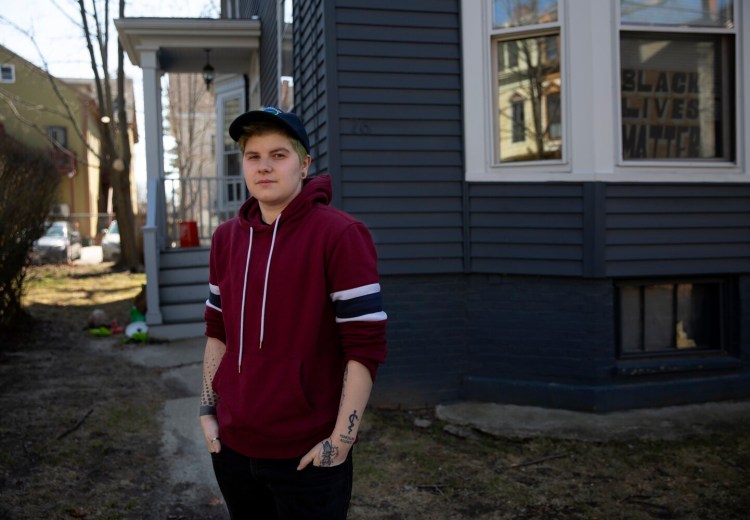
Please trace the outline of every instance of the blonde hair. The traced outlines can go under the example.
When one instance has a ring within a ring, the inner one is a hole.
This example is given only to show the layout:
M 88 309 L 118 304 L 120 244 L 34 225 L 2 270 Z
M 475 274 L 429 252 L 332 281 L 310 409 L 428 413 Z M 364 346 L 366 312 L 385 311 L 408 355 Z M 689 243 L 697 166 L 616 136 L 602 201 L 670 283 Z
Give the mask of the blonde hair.
M 247 142 L 251 137 L 273 134 L 280 134 L 284 135 L 289 139 L 293 149 L 299 157 L 301 163 L 306 159 L 308 153 L 303 144 L 295 137 L 288 132 L 283 128 L 275 124 L 264 121 L 259 121 L 250 124 L 242 128 L 242 134 L 237 141 L 241 152 L 244 153 L 244 149 Z

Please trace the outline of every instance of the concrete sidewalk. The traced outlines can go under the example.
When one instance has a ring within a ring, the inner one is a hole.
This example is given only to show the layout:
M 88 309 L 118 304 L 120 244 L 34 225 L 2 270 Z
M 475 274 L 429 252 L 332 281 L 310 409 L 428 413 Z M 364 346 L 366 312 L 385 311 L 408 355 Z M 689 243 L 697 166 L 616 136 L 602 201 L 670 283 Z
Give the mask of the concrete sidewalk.
M 614 412 L 602 414 L 490 403 L 462 402 L 437 406 L 436 411 L 437 418 L 448 423 L 462 427 L 472 428 L 487 434 L 504 437 L 544 437 L 593 441 L 623 440 L 636 438 L 641 439 L 676 439 L 715 431 L 739 421 L 750 422 L 750 401 L 729 401 Z
M 204 442 L 198 419 L 199 396 L 202 385 L 202 368 L 205 338 L 199 337 L 162 344 L 153 344 L 125 351 L 124 355 L 134 364 L 159 369 L 172 397 L 165 402 L 162 413 L 162 455 L 169 470 L 168 488 L 173 490 L 172 497 L 164 497 L 170 502 L 183 504 L 193 514 L 211 509 L 211 516 L 225 516 L 224 506 L 217 507 L 217 500 L 222 497 L 215 480 L 210 457 Z

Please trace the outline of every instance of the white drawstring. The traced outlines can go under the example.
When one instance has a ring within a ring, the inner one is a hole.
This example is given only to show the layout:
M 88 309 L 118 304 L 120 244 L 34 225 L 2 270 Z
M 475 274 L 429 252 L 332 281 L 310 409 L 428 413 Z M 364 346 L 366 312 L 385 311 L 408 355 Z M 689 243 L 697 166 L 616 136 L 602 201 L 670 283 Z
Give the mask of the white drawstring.
M 244 278 L 242 302 L 241 308 L 240 329 L 240 344 L 238 362 L 238 373 L 240 373 L 243 353 L 244 341 L 245 304 L 249 269 L 253 238 L 253 229 L 251 225 L 250 230 L 249 243 L 247 253 Z
M 259 349 L 262 349 L 262 345 L 264 337 L 265 314 L 266 304 L 267 288 L 270 269 L 271 261 L 275 243 L 276 235 L 279 224 L 281 218 L 281 214 L 279 214 L 274 224 L 272 239 L 268 257 L 265 275 L 263 294 L 261 314 L 260 333 L 260 338 Z

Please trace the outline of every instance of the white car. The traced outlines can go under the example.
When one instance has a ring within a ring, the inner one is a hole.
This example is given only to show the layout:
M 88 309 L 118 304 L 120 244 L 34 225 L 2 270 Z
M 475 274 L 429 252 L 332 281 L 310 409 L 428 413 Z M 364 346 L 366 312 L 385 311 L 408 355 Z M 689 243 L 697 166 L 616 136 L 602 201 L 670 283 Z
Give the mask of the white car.
M 111 261 L 119 259 L 120 253 L 120 236 L 117 221 L 113 221 L 105 232 L 101 242 L 103 261 Z
M 66 221 L 56 221 L 49 224 L 44 235 L 34 242 L 32 250 L 32 260 L 37 263 L 49 262 L 62 263 L 68 262 L 81 257 L 82 243 L 80 233 L 72 228 L 71 224 Z

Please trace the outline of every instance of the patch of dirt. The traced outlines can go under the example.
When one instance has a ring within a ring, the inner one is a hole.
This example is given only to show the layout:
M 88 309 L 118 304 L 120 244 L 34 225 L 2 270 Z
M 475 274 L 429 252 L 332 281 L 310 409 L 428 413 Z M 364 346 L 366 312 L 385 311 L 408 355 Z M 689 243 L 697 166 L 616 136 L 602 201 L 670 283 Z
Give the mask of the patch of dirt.
M 124 356 L 110 355 L 118 350 L 150 347 L 121 344 L 118 337 L 94 338 L 83 328 L 92 309 L 101 308 L 120 324 L 127 324 L 132 299 L 145 281 L 142 275 L 113 271 L 111 265 L 32 268 L 27 302 L 36 326 L 13 338 L 0 338 L 0 410 L 0 519 L 52 518 L 123 519 L 228 519 L 221 502 L 198 497 L 188 501 L 189 490 L 169 488 L 165 461 L 160 454 L 161 436 L 160 411 L 165 400 L 173 397 L 157 370 L 129 364 Z M 396 411 L 367 410 L 360 443 L 355 449 L 355 484 L 349 520 L 570 519 L 745 519 L 750 505 L 750 420 L 722 424 L 715 431 L 674 441 L 589 442 L 565 440 L 497 438 L 460 429 L 449 432 L 430 410 Z
M 127 325 L 133 300 L 145 281 L 144 275 L 113 270 L 111 264 L 91 265 L 33 266 L 29 271 L 25 306 L 33 319 L 31 326 L 15 336 L 0 338 L 0 408 L 4 411 L 0 425 L 0 519 L 54 518 L 121 519 L 226 519 L 221 504 L 185 503 L 180 492 L 168 488 L 166 463 L 160 453 L 162 435 L 160 414 L 164 401 L 171 396 L 158 371 L 128 363 L 125 356 L 111 355 L 125 349 L 150 348 L 140 344 L 125 344 L 123 334 L 95 338 L 85 329 L 91 310 L 100 309 L 119 325 Z

